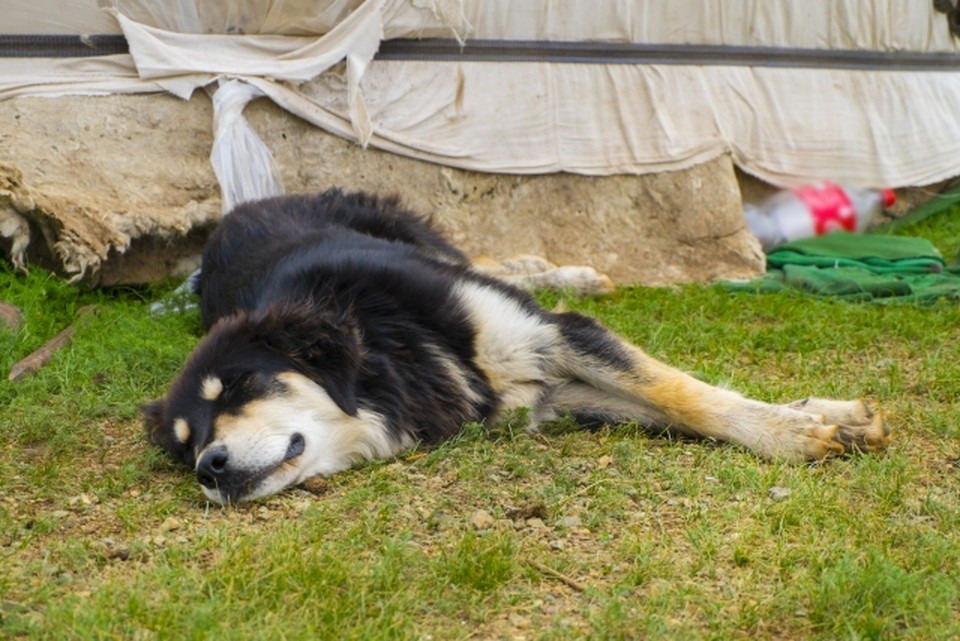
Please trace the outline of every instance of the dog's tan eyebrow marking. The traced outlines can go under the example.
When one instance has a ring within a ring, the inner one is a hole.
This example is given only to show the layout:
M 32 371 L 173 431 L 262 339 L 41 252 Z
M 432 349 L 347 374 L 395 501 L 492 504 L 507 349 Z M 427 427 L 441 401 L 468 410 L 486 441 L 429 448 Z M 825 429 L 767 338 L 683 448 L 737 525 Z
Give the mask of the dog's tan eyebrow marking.
M 216 376 L 209 376 L 202 381 L 201 394 L 202 398 L 208 401 L 216 400 L 222 392 L 224 387 L 221 379 Z
M 191 432 L 189 425 L 185 418 L 179 417 L 173 421 L 173 430 L 175 438 L 181 443 L 185 443 L 189 440 Z

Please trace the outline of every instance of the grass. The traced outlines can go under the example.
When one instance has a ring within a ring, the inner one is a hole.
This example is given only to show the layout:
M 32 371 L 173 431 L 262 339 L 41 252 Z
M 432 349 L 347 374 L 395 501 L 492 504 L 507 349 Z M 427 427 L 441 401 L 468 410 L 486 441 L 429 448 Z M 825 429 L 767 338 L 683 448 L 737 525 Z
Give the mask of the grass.
M 27 322 L 18 333 L 0 329 L 0 362 L 5 370 L 71 321 L 81 305 L 96 304 L 98 312 L 80 325 L 73 344 L 34 377 L 0 386 L 0 637 L 23 639 L 637 639 L 950 639 L 960 630 L 960 358 L 960 308 L 954 300 L 926 307 L 849 304 L 791 294 L 751 296 L 699 285 L 662 289 L 627 288 L 610 297 L 578 301 L 552 293 L 542 298 L 593 314 L 655 355 L 712 382 L 732 386 L 761 399 L 782 402 L 812 394 L 864 398 L 887 411 L 898 436 L 889 454 L 801 467 L 763 461 L 734 447 L 651 437 L 630 425 L 588 434 L 559 423 L 541 435 L 528 435 L 508 424 L 495 429 L 472 425 L 453 443 L 339 474 L 320 487 L 294 489 L 267 501 L 226 509 L 205 504 L 193 479 L 145 444 L 138 416 L 140 403 L 162 393 L 202 331 L 194 313 L 150 316 L 148 304 L 167 295 L 170 288 L 86 292 L 38 271 L 27 276 L 1 271 L 0 298 L 22 308 Z M 896 233 L 923 234 L 951 258 L 960 252 L 960 217 L 955 209 Z

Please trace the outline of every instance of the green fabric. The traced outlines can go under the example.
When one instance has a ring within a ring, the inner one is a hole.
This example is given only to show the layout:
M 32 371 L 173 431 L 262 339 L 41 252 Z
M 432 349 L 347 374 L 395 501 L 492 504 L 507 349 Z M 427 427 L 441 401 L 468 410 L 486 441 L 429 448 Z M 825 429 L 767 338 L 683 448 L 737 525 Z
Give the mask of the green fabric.
M 954 266 L 948 267 L 936 248 L 927 240 L 919 238 L 837 232 L 828 235 L 804 239 L 779 246 L 768 255 L 768 273 L 749 282 L 727 283 L 728 288 L 735 291 L 770 292 L 789 289 L 806 291 L 820 295 L 885 303 L 894 302 L 930 303 L 942 297 L 960 300 L 960 269 Z

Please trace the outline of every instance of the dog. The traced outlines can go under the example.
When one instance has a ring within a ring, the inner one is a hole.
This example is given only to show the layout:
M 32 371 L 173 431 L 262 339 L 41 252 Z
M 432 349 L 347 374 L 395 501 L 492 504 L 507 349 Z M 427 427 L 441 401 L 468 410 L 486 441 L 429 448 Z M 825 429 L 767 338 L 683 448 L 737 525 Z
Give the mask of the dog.
M 509 411 L 525 407 L 530 427 L 568 415 L 584 426 L 637 423 L 656 433 L 669 432 L 738 444 L 766 458 L 800 461 L 885 449 L 892 437 L 885 419 L 862 402 L 810 398 L 782 405 L 764 403 L 709 384 L 662 363 L 582 314 L 544 310 L 529 293 L 479 271 L 424 218 L 403 208 L 396 199 L 332 190 L 320 194 L 287 196 L 242 204 L 223 218 L 204 249 L 199 280 L 200 314 L 207 331 L 164 398 L 143 406 L 148 439 L 192 470 L 208 500 L 225 505 L 268 496 L 318 475 L 330 475 L 362 461 L 392 457 L 419 444 L 435 444 L 456 435 L 467 421 L 492 424 Z

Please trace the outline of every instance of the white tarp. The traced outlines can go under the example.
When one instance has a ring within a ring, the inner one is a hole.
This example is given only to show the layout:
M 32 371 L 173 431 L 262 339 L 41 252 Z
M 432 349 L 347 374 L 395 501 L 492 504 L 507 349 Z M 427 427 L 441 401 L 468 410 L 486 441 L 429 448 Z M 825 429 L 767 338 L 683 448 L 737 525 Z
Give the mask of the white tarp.
M 131 54 L 63 60 L 28 58 L 0 58 L 0 97 L 169 90 L 182 97 L 225 78 L 245 81 L 289 111 L 333 133 L 394 152 L 462 168 L 496 172 L 535 173 L 564 171 L 595 175 L 679 170 L 728 152 L 742 169 L 781 186 L 824 177 L 852 185 L 896 187 L 931 183 L 960 173 L 952 163 L 960 154 L 960 71 L 846 70 L 699 65 L 563 64 L 540 62 L 390 61 L 373 59 L 382 39 L 429 38 L 589 41 L 644 44 L 765 46 L 923 53 L 956 53 L 959 49 L 944 20 L 926 0 L 670 0 L 623 0 L 601 3 L 589 0 L 243 0 L 156 2 L 149 0 L 110 0 L 101 12 L 92 0 L 35 0 L 19 9 L 7 10 L 0 33 L 124 33 Z

